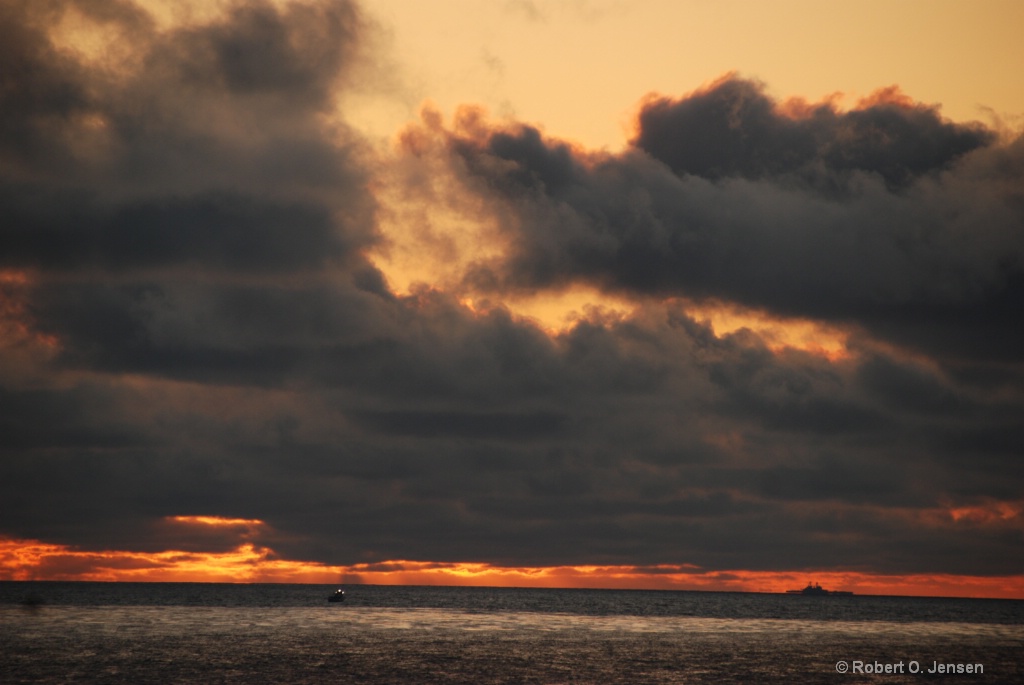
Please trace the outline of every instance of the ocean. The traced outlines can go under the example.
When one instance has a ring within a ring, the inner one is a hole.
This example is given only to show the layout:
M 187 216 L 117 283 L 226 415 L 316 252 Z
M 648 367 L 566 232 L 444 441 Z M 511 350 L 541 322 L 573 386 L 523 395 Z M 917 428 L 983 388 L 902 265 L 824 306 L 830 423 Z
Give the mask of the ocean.
M 816 597 L 752 593 L 384 586 L 348 585 L 344 603 L 327 603 L 332 586 L 267 584 L 0 582 L 0 683 L 288 683 L 293 684 L 344 683 L 597 683 L 765 683 L 851 685 L 857 683 L 1024 683 L 1024 601 L 864 596 Z

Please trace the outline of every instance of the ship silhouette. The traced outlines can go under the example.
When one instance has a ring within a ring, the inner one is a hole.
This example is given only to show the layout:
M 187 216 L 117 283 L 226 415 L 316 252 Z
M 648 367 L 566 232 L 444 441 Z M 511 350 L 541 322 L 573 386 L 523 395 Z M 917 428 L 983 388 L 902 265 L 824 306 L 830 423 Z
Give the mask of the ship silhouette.
M 810 596 L 851 596 L 855 593 L 848 591 L 836 591 L 824 589 L 817 583 L 813 584 L 809 583 L 803 590 L 787 590 L 787 594 L 796 594 Z

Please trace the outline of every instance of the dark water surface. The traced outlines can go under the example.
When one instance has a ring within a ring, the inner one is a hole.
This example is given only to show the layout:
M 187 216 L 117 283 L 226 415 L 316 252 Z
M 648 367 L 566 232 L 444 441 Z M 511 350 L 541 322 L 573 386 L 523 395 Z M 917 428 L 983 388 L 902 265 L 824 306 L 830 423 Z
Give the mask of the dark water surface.
M 1024 601 L 877 597 L 814 597 L 737 593 L 349 586 L 346 603 L 328 604 L 331 586 L 131 583 L 0 583 L 0 683 L 836 683 L 1024 683 Z M 983 673 L 927 673 L 936 664 L 981 665 Z M 891 673 L 866 672 L 889 665 Z M 838 661 L 852 672 L 837 672 Z

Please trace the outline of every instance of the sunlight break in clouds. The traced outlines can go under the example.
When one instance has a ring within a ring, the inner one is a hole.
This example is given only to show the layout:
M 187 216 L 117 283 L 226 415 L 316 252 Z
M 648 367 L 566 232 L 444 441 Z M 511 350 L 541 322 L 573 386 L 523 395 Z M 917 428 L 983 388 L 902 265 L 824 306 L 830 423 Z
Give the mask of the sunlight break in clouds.
M 320 564 L 287 561 L 276 558 L 272 550 L 247 543 L 225 552 L 202 553 L 173 550 L 151 553 L 115 551 L 86 552 L 36 541 L 16 541 L 4 538 L 0 543 L 0 562 L 5 580 L 59 580 L 123 582 L 230 582 L 328 583 L 337 581 L 339 569 Z
M 338 578 L 339 568 L 316 563 L 288 561 L 280 558 L 272 549 L 252 542 L 242 542 L 227 550 L 215 552 L 170 550 L 156 552 L 106 551 L 83 551 L 68 546 L 1 538 L 0 543 L 0 568 L 5 579 L 18 580 L 146 581 L 151 582 L 249 582 L 316 583 L 333 582 Z M 266 523 L 256 519 L 236 519 L 213 516 L 174 516 L 163 519 L 168 524 L 195 529 L 209 528 L 226 530 L 236 538 L 247 540 L 267 531 Z
M 889 576 L 865 573 L 806 570 L 801 572 L 707 571 L 694 567 L 663 565 L 650 567 L 614 566 L 505 567 L 482 563 L 418 562 L 397 560 L 339 566 L 279 559 L 271 549 L 247 543 L 225 552 L 205 553 L 174 551 L 147 553 L 116 551 L 87 552 L 42 542 L 0 538 L 0 580 L 37 580 L 268 583 L 366 584 L 389 585 L 435 585 L 505 587 L 677 590 L 760 592 L 781 592 L 802 587 L 809 580 L 866 594 L 967 597 L 1024 598 L 1024 576 L 985 577 L 936 574 Z
M 256 519 L 227 518 L 212 516 L 173 516 L 167 518 L 168 521 L 176 523 L 212 526 L 231 527 L 241 526 L 253 528 L 258 528 L 266 525 L 263 521 Z
M 331 565 L 282 559 L 268 547 L 248 541 L 220 553 L 172 550 L 148 553 L 123 551 L 86 551 L 38 541 L 0 538 L 0 580 L 49 580 L 258 583 L 272 582 L 333 584 L 424 585 L 563 588 L 738 591 L 780 593 L 801 587 L 808 580 L 865 594 L 1011 598 L 1024 599 L 1024 576 L 979 577 L 944 574 L 891 575 L 811 569 L 797 572 L 728 570 L 715 572 L 691 565 L 510 567 L 478 562 L 465 563 L 394 560 L 344 565 Z M 171 516 L 165 522 L 195 528 L 225 528 L 242 540 L 269 531 L 265 522 L 255 519 L 235 519 L 212 516 Z M 977 509 L 949 512 L 955 523 L 964 520 L 983 525 L 990 523 Z M 997 502 L 986 509 L 1001 519 L 1019 516 L 1020 506 Z
M 462 302 L 476 312 L 499 306 L 538 325 L 555 336 L 591 316 L 628 317 L 642 301 L 582 283 L 570 283 L 555 289 L 532 291 L 515 290 L 481 292 L 466 280 L 467 274 L 484 263 L 500 261 L 513 247 L 501 229 L 503 208 L 482 202 L 480 196 L 466 188 L 461 169 L 445 162 L 445 149 L 456 136 L 483 145 L 496 131 L 513 137 L 519 131 L 516 122 L 495 121 L 480 107 L 462 106 L 455 112 L 449 133 L 442 113 L 428 102 L 420 109 L 420 122 L 410 123 L 395 136 L 392 160 L 382 166 L 373 187 L 381 208 L 382 241 L 368 253 L 396 293 L 408 294 L 418 287 L 435 287 L 462 295 Z M 718 336 L 745 329 L 760 337 L 774 351 L 792 348 L 834 359 L 847 356 L 846 335 L 835 326 L 755 311 L 725 302 L 704 302 L 683 305 L 694 318 L 709 322 Z M 598 165 L 609 158 L 605 153 L 589 153 L 579 146 L 572 149 L 583 164 Z M 735 76 L 729 75 L 714 82 L 721 83 Z

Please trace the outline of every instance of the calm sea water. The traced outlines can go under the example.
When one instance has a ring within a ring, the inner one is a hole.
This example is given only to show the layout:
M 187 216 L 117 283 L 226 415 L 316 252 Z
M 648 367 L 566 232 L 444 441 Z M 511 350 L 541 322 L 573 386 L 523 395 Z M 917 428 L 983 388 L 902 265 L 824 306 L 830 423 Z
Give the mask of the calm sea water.
M 0 583 L 0 683 L 830 683 L 1024 683 L 1024 601 L 872 597 L 814 597 L 737 593 L 348 586 L 346 603 L 328 604 L 331 586 L 131 583 Z M 982 667 L 983 673 L 927 673 L 936 665 Z

